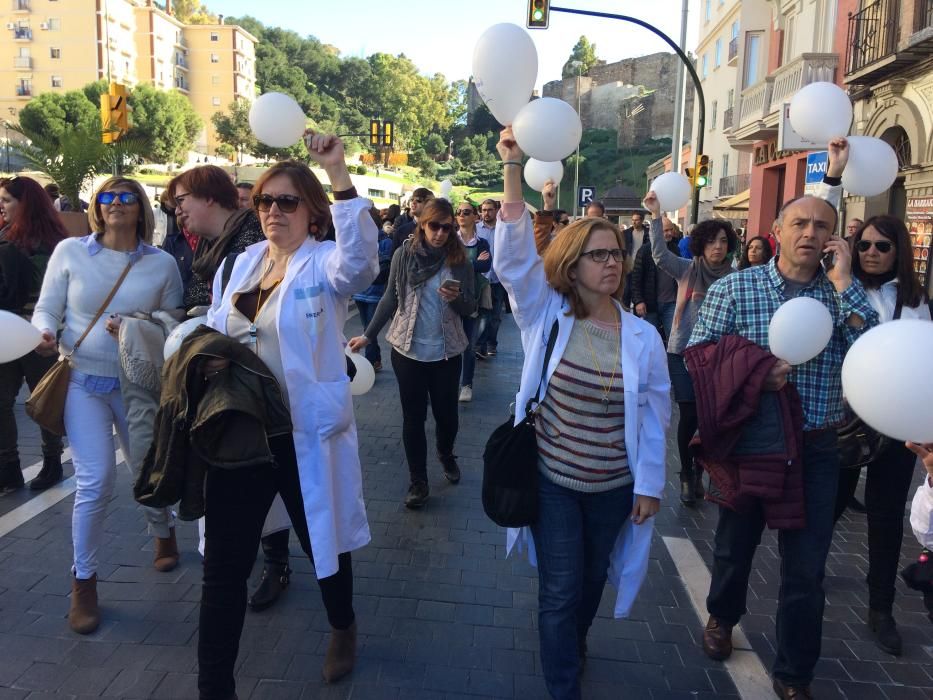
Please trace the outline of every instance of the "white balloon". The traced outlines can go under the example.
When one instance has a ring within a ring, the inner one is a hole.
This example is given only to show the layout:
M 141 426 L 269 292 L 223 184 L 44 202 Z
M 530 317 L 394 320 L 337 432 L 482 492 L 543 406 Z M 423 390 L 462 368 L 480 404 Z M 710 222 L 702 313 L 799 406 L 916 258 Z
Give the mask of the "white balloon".
M 666 172 L 657 177 L 651 184 L 649 190 L 655 193 L 661 206 L 661 211 L 669 212 L 678 210 L 689 202 L 691 193 L 691 184 L 685 176 L 677 172 Z
M 844 90 L 833 83 L 825 82 L 815 82 L 805 86 L 794 95 L 790 104 L 790 119 L 793 130 L 804 138 L 817 143 L 828 143 L 832 138 L 847 135 L 852 121 L 853 111 L 851 100 Z
M 249 114 L 249 121 L 252 132 L 260 142 L 275 148 L 286 148 L 300 141 L 306 128 L 306 117 L 298 103 L 291 96 L 277 92 L 269 92 L 258 97 L 251 107 Z
M 884 323 L 868 331 L 853 344 L 846 355 L 842 369 L 842 381 L 844 394 L 854 412 L 870 426 L 883 434 L 901 441 L 908 440 L 919 443 L 933 443 L 933 374 L 918 364 L 918 359 L 933 356 L 933 322 L 916 319 L 904 319 Z
M 173 329 L 166 339 L 163 349 L 163 358 L 166 361 L 177 351 L 186 337 L 202 324 L 206 326 L 207 316 L 198 316 L 187 320 L 181 323 Z
M 491 26 L 480 36 L 474 48 L 472 67 L 474 84 L 480 96 L 498 122 L 503 125 L 512 124 L 517 113 L 530 99 L 537 79 L 538 59 L 536 48 L 529 34 L 516 24 L 503 23 Z
M 896 154 L 889 144 L 878 138 L 863 136 L 848 136 L 850 150 L 849 159 L 842 175 L 842 185 L 849 194 L 864 196 L 874 196 L 882 193 L 889 189 L 896 179 L 899 167 Z
M 43 339 L 40 331 L 23 318 L 13 313 L 6 311 L 0 311 L 0 337 L 3 341 L 0 345 L 0 363 L 10 362 L 24 356 L 35 349 Z
M 520 148 L 530 157 L 546 162 L 559 161 L 573 153 L 580 141 L 582 134 L 582 124 L 579 116 L 572 106 L 560 99 L 545 97 L 530 102 L 521 109 L 512 122 L 513 133 Z
M 559 161 L 551 162 L 546 162 L 531 158 L 526 163 L 524 167 L 524 178 L 529 187 L 538 192 L 543 191 L 545 185 L 548 180 L 551 180 L 555 186 L 559 184 L 562 178 L 564 170 L 563 164 Z
M 817 300 L 807 297 L 796 297 L 782 304 L 771 319 L 769 327 L 769 344 L 771 353 L 792 365 L 802 364 L 814 358 L 822 352 L 828 343 L 833 333 L 833 319 L 826 306 Z
M 443 198 L 447 198 L 452 190 L 453 184 L 449 179 L 446 179 L 440 183 L 440 196 Z
M 375 380 L 375 371 L 372 365 L 364 355 L 350 351 L 349 347 L 345 347 L 345 354 L 349 357 L 356 367 L 356 374 L 351 381 L 351 394 L 357 396 L 365 394 L 373 387 Z

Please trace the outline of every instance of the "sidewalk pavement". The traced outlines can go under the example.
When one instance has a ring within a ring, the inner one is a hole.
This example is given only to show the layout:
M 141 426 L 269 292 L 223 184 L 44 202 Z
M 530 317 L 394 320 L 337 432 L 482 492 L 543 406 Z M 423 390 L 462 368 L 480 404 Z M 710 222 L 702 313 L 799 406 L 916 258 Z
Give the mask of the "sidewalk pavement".
M 359 662 L 351 677 L 330 687 L 319 678 L 329 628 L 309 561 L 294 555 L 292 585 L 274 609 L 248 614 L 240 646 L 237 681 L 240 700 L 276 698 L 430 699 L 546 697 L 538 655 L 535 571 L 522 559 L 505 559 L 504 533 L 484 516 L 480 502 L 481 452 L 489 433 L 506 418 L 521 370 L 519 335 L 510 317 L 505 317 L 497 357 L 477 363 L 473 403 L 463 404 L 457 449 L 464 478 L 458 486 L 446 484 L 439 464 L 430 464 L 431 497 L 425 508 L 414 513 L 401 506 L 407 483 L 397 391 L 383 340 L 384 366 L 371 393 L 355 400 L 372 544 L 354 554 L 355 599 L 360 635 Z M 130 495 L 129 471 L 120 465 L 115 495 L 109 507 L 99 575 L 103 623 L 97 633 L 84 638 L 68 631 L 71 496 L 39 512 L 0 540 L 0 700 L 86 698 L 196 698 L 196 643 L 201 570 L 195 523 L 179 523 L 180 567 L 161 574 L 152 568 L 152 541 Z M 689 539 L 709 566 L 716 508 L 709 504 L 687 510 L 677 502 L 676 469 L 669 458 L 667 497 L 659 517 L 648 577 L 630 620 L 610 620 L 614 592 L 608 588 L 590 636 L 584 698 L 735 698 L 738 692 L 725 666 L 707 659 L 699 648 L 705 611 L 699 616 L 661 535 Z M 899 595 L 896 613 L 905 642 L 905 655 L 897 661 L 874 648 L 864 627 L 866 544 L 864 516 L 855 515 L 841 522 L 828 569 L 824 656 L 815 686 L 819 698 L 930 698 L 933 683 L 933 626 L 926 619 L 918 593 Z M 777 562 L 775 537 L 766 533 L 757 561 L 744 630 L 767 668 L 773 657 Z M 38 432 L 17 406 L 24 465 L 40 461 Z M 23 492 L 0 500 L 0 526 L 37 502 L 34 494 Z M 904 542 L 905 563 L 917 550 L 910 538 Z M 358 319 L 348 321 L 347 337 L 358 333 Z M 252 587 L 259 575 L 261 563 L 254 568 Z

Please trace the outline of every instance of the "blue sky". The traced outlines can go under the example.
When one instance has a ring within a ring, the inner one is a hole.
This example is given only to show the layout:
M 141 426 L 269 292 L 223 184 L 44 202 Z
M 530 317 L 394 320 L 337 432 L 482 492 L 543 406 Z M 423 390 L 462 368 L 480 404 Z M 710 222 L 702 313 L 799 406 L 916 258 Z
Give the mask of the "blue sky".
M 524 26 L 527 0 L 469 0 L 465 2 L 446 0 L 405 0 L 393 3 L 389 0 L 297 0 L 203 0 L 211 11 L 229 16 L 252 15 L 267 25 L 287 27 L 303 35 L 313 35 L 324 42 L 338 47 L 343 55 L 366 56 L 378 52 L 394 54 L 404 53 L 426 74 L 443 73 L 450 81 L 470 76 L 473 47 L 478 37 L 488 26 L 501 22 L 511 22 Z M 599 57 L 609 62 L 669 49 L 665 43 L 646 30 L 629 23 L 551 12 L 550 29 L 530 31 L 538 48 L 539 62 L 538 86 L 560 77 L 561 68 L 579 37 L 584 34 L 596 44 Z M 627 14 L 652 23 L 677 41 L 680 33 L 681 0 L 582 0 L 559 0 L 556 5 L 589 10 Z M 690 0 L 687 47 L 695 47 L 697 39 L 699 0 Z

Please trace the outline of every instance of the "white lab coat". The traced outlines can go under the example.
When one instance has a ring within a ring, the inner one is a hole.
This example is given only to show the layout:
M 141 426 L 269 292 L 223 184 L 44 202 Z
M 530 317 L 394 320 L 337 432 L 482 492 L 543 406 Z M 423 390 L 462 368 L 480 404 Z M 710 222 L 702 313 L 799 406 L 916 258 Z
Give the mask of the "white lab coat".
M 516 421 L 523 417 L 525 404 L 533 397 L 540 377 L 548 337 L 554 320 L 558 320 L 558 334 L 540 394 L 545 396 L 548 383 L 566 348 L 574 321 L 566 298 L 547 284 L 541 258 L 536 253 L 531 218 L 524 212 L 516 222 L 498 221 L 495 234 L 495 271 L 509 295 L 513 315 L 520 329 L 525 357 L 520 387 L 515 404 Z M 621 322 L 621 365 L 624 389 L 625 443 L 635 494 L 661 498 L 665 487 L 666 432 L 671 417 L 670 384 L 666 355 L 660 335 L 652 325 L 620 308 Z M 639 526 L 628 519 L 620 531 L 611 555 L 609 576 L 618 593 L 614 610 L 616 617 L 627 617 L 647 571 L 654 517 Z M 507 550 L 527 551 L 531 564 L 536 564 L 533 538 L 529 528 L 507 530 Z
M 910 512 L 910 521 L 913 532 L 921 546 L 928 549 L 933 549 L 933 488 L 930 484 L 930 477 L 924 472 L 924 481 L 918 488 L 913 499 Z
M 291 258 L 280 291 L 276 320 L 290 411 L 302 494 L 317 578 L 325 578 L 338 572 L 338 554 L 364 547 L 371 539 L 363 498 L 357 436 L 345 355 L 343 328 L 347 319 L 349 296 L 368 287 L 379 272 L 377 249 L 378 231 L 369 214 L 370 200 L 359 198 L 334 203 L 331 207 L 337 242 L 307 239 Z M 251 272 L 261 264 L 269 242 L 263 241 L 247 248 L 236 260 L 226 291 L 221 297 L 220 270 L 214 280 L 213 303 L 208 314 L 208 325 L 225 333 L 234 295 L 245 290 Z

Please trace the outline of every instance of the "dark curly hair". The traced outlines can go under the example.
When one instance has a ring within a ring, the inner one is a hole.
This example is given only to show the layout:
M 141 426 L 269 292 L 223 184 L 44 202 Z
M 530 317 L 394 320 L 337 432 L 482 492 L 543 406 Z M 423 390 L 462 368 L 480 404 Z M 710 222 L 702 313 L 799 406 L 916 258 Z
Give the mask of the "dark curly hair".
M 747 240 L 739 265 L 739 269 L 745 269 L 752 266 L 749 260 L 748 251 L 751 244 L 756 241 L 762 242 L 764 249 L 764 259 L 761 264 L 769 262 L 772 256 L 772 251 L 769 240 L 763 236 L 757 236 Z
M 701 258 L 705 250 L 706 245 L 714 241 L 720 231 L 725 231 L 728 242 L 728 252 L 732 253 L 736 251 L 738 246 L 738 238 L 731 223 L 726 220 L 709 219 L 698 223 L 690 234 L 689 241 L 689 250 L 692 256 Z

